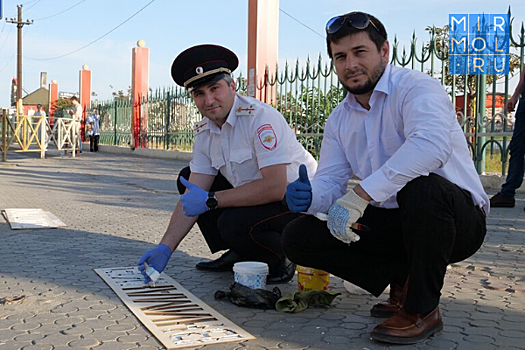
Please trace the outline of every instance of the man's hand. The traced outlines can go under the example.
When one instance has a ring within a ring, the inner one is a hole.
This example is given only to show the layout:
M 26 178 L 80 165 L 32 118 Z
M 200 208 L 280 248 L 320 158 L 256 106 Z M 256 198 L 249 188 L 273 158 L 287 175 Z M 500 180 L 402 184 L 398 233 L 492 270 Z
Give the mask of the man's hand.
M 330 208 L 328 214 L 328 220 L 327 225 L 332 235 L 343 242 L 348 244 L 359 240 L 360 238 L 357 234 L 352 231 L 351 226 L 354 223 L 362 216 L 369 202 L 356 194 L 353 189 L 337 200 Z
M 512 98 L 515 96 L 512 96 L 507 102 L 506 109 L 509 113 L 514 111 L 517 103 L 517 96 L 516 98 Z
M 141 272 L 144 277 L 144 282 L 148 284 L 151 280 L 145 271 L 145 267 L 144 263 L 146 263 L 150 266 L 154 268 L 160 274 L 164 269 L 172 254 L 171 249 L 167 245 L 163 244 L 159 244 L 156 248 L 151 249 L 145 252 L 138 262 L 139 267 L 138 268 Z
M 309 180 L 306 166 L 302 163 L 299 168 L 299 178 L 295 181 L 287 185 L 286 196 L 286 200 L 288 207 L 294 213 L 307 211 L 311 204 L 312 200 L 312 188 Z
M 184 178 L 180 177 L 181 182 L 189 191 L 180 197 L 181 204 L 185 215 L 190 217 L 197 216 L 209 210 L 209 209 L 206 205 L 206 201 L 208 196 L 208 192 L 203 190 L 198 186 L 188 181 Z

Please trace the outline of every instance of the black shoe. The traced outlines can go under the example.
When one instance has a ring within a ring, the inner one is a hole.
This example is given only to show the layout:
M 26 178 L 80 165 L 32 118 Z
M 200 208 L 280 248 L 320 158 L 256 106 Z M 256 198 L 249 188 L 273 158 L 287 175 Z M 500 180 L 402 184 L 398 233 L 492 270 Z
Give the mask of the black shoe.
M 490 199 L 490 207 L 506 207 L 510 208 L 515 207 L 515 198 L 513 197 L 509 197 L 505 196 L 499 192 L 491 198 Z
M 231 250 L 229 250 L 216 260 L 199 262 L 195 267 L 200 270 L 221 272 L 222 271 L 232 271 L 233 265 L 238 262 L 243 261 L 240 257 Z
M 278 265 L 274 270 L 269 272 L 271 273 L 267 276 L 267 284 L 273 284 L 286 283 L 290 281 L 294 277 L 296 266 L 297 265 L 293 263 L 286 258 L 285 258 L 280 261 Z

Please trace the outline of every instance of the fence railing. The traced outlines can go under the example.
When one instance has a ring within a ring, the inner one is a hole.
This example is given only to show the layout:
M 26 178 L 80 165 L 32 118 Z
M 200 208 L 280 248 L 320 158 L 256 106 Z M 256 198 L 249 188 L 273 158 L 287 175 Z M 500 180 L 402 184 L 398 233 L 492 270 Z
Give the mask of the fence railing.
M 77 128 L 77 122 L 70 118 L 55 118 L 52 125 L 49 118 L 42 116 L 14 115 L 8 115 L 7 110 L 3 110 L 1 116 L 1 136 L 0 151 L 2 154 L 2 161 L 7 161 L 7 153 L 12 152 L 39 152 L 41 158 L 45 158 L 45 153 L 50 144 L 54 144 L 58 150 L 70 151 L 72 156 L 75 157 L 75 153 L 78 135 Z
M 486 157 L 494 158 L 499 162 L 497 171 L 505 174 L 508 158 L 508 146 L 512 132 L 514 121 L 503 108 L 509 96 L 509 76 L 448 75 L 448 44 L 446 28 L 428 27 L 429 38 L 419 48 L 414 34 L 408 49 L 401 48 L 397 38 L 392 41 L 392 64 L 422 71 L 439 80 L 447 91 L 457 112 L 457 118 L 465 133 L 473 160 L 479 173 L 486 172 Z M 283 68 L 277 67 L 276 76 L 269 76 L 267 72 L 257 86 L 258 97 L 272 105 L 281 112 L 296 133 L 299 141 L 316 157 L 319 153 L 325 121 L 333 109 L 346 95 L 338 80 L 332 62 L 323 62 L 320 56 L 315 64 L 308 60 L 302 67 L 298 61 L 293 65 L 286 64 Z M 146 107 L 141 109 L 147 112 L 147 132 L 142 135 L 138 147 L 145 145 L 150 148 L 184 151 L 190 151 L 193 145 L 193 125 L 202 118 L 192 101 L 191 97 L 183 88 L 173 87 L 155 90 L 142 100 L 134 103 Z M 111 101 L 97 104 L 101 115 L 101 144 L 131 145 L 131 121 L 133 101 Z M 510 37 L 515 73 L 523 68 L 525 52 L 525 32 L 522 22 L 520 34 L 514 37 L 513 22 L 511 20 Z M 247 90 L 246 78 L 240 76 L 236 78 L 238 93 L 245 95 Z M 489 98 L 493 104 L 487 108 Z

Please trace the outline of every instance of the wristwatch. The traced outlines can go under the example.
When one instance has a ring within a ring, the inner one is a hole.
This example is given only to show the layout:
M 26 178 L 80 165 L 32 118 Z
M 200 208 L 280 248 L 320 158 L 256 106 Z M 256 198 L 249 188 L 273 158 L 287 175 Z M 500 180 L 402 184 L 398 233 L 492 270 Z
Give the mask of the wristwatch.
M 214 210 L 216 209 L 218 205 L 218 201 L 215 195 L 215 192 L 211 191 L 210 191 L 206 200 L 206 205 L 210 210 Z

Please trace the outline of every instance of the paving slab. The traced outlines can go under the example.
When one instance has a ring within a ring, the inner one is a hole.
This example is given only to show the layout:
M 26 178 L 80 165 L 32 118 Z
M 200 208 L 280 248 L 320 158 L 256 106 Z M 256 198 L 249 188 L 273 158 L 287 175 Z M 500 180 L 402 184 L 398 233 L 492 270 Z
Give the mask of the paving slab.
M 26 295 L 23 303 L 0 306 L 0 350 L 37 349 L 164 349 L 161 345 L 133 315 L 113 292 L 95 273 L 92 269 L 135 265 L 142 253 L 156 245 L 164 233 L 172 211 L 179 198 L 175 183 L 178 172 L 189 163 L 185 160 L 159 159 L 120 154 L 84 152 L 79 158 L 72 158 L 50 153 L 45 160 L 26 154 L 9 155 L 6 163 L 0 163 L 0 208 L 39 208 L 52 213 L 68 225 L 57 229 L 11 230 L 8 223 L 0 217 L 0 256 L 2 260 L 0 271 L 0 297 Z M 402 349 L 525 349 L 525 210 L 525 193 L 518 192 L 516 208 L 494 208 L 488 219 L 488 234 L 481 250 L 466 261 L 449 266 L 440 306 L 443 314 L 445 327 L 443 333 L 420 344 L 395 348 Z M 371 341 L 368 333 L 382 320 L 369 317 L 369 309 L 378 299 L 368 295 L 349 295 L 339 278 L 331 276 L 330 290 L 341 293 L 330 308 L 311 308 L 296 314 L 286 314 L 275 311 L 241 308 L 223 300 L 213 300 L 215 290 L 226 290 L 233 280 L 232 273 L 207 273 L 195 269 L 194 265 L 202 259 L 219 257 L 209 252 L 196 226 L 173 255 L 165 271 L 193 294 L 257 338 L 246 342 L 209 345 L 202 349 L 255 349 L 259 350 L 280 349 L 385 349 L 394 347 Z M 295 291 L 297 281 L 295 277 L 290 283 L 278 285 L 284 295 Z M 498 190 L 487 189 L 491 196 Z

